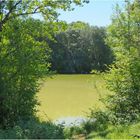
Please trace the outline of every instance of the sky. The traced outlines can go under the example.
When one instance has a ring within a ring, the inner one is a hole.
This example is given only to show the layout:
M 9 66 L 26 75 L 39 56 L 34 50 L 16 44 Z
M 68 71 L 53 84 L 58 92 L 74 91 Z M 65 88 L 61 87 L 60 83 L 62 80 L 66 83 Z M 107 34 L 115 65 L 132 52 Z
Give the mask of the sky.
M 82 7 L 74 6 L 75 10 L 73 11 L 60 11 L 60 15 L 61 14 L 58 19 L 66 21 L 69 23 L 76 21 L 81 21 L 91 24 L 89 25 L 100 26 L 106 26 L 110 24 L 111 22 L 111 16 L 113 13 L 113 8 L 116 4 L 117 3 L 122 7 L 123 7 L 125 3 L 124 1 L 126 0 L 90 0 L 90 3 L 88 4 L 84 4 L 84 6 Z

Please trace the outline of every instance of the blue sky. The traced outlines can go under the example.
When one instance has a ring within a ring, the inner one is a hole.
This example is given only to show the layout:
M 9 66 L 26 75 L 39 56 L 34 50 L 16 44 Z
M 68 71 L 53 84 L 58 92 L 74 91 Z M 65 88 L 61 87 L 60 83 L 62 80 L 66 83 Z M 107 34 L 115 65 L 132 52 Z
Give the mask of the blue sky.
M 90 24 L 90 25 L 105 26 L 109 25 L 111 23 L 111 19 L 110 18 L 113 12 L 113 8 L 116 4 L 117 2 L 122 8 L 124 5 L 124 0 L 90 0 L 90 3 L 88 4 L 86 4 L 82 7 L 78 7 L 76 6 L 74 11 L 69 11 L 71 12 L 65 11 L 60 11 L 60 15 L 61 14 L 58 19 L 66 21 L 69 23 L 73 22 L 74 21 L 83 21 Z

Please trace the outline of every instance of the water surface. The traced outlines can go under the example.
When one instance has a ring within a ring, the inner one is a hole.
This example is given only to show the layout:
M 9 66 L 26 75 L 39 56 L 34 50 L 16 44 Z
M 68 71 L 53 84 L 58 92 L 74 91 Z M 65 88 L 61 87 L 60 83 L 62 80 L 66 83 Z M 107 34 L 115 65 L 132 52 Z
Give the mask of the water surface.
M 72 117 L 76 117 L 81 116 L 85 117 L 86 116 L 86 112 L 88 112 L 90 107 L 96 108 L 102 105 L 99 100 L 100 93 L 101 94 L 105 92 L 105 91 L 103 87 L 104 83 L 104 82 L 100 76 L 96 76 L 80 74 L 81 75 L 56 75 L 52 77 L 54 78 L 49 78 L 44 82 L 40 91 L 38 94 L 39 102 L 40 100 L 41 105 L 39 108 L 40 112 L 40 116 L 44 118 L 44 117 L 48 118 L 52 120 L 56 120 L 57 119 L 71 116 Z

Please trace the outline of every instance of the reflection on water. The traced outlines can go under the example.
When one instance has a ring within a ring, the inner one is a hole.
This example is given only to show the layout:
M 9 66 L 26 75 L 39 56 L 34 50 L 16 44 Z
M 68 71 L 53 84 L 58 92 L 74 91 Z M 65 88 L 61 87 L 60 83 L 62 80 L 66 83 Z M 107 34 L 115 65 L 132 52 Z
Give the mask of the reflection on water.
M 54 123 L 58 125 L 59 124 L 61 124 L 65 126 L 75 126 L 73 125 L 77 126 L 81 124 L 82 123 L 86 122 L 87 120 L 88 119 L 80 116 L 76 117 L 66 117 L 55 120 Z
M 78 126 L 83 123 L 89 121 L 94 122 L 97 120 L 95 119 L 90 119 L 83 117 L 79 116 L 77 117 L 66 117 L 55 120 L 54 123 L 58 125 L 60 124 L 64 126 Z

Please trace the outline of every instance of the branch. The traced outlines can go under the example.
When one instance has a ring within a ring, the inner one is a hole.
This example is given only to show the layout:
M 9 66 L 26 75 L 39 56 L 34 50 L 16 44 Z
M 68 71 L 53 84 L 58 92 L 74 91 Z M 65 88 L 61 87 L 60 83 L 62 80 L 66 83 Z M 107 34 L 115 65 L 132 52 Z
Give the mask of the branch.
M 6 14 L 5 18 L 1 21 L 1 25 L 2 25 L 8 20 L 10 15 L 16 7 L 16 6 L 22 2 L 22 0 L 18 0 L 20 1 L 16 2 L 14 6 L 12 7 L 11 8 L 7 14 Z
M 14 18 L 19 16 L 28 15 L 39 13 L 41 12 L 37 11 L 40 7 L 38 5 L 38 7 L 33 10 L 35 11 L 29 12 L 28 12 L 17 14 L 12 18 Z
M 32 12 L 28 12 L 16 14 L 15 15 L 8 18 L 8 19 L 12 19 L 20 16 L 31 15 L 39 13 L 42 13 L 40 11 L 36 11 L 40 8 L 42 7 L 40 6 L 36 7 Z

